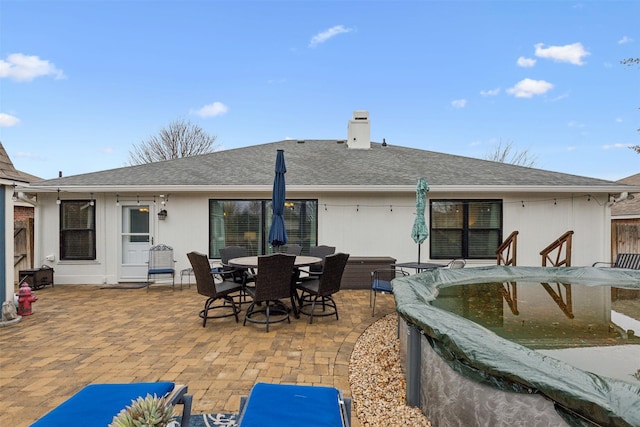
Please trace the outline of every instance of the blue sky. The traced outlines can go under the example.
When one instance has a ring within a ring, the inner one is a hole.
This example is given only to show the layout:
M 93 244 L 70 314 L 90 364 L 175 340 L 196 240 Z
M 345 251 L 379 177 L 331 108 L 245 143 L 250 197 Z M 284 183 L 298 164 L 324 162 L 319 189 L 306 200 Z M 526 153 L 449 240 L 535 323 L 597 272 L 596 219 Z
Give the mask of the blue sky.
M 518 150 L 528 150 L 542 169 L 615 180 L 640 172 L 640 156 L 626 147 L 640 143 L 640 67 L 620 65 L 621 59 L 640 56 L 640 1 L 254 1 L 55 1 L 1 0 L 0 5 L 0 139 L 17 169 L 46 178 L 126 166 L 131 148 L 177 119 L 186 119 L 216 136 L 218 149 L 228 149 L 288 139 L 346 139 L 347 124 L 355 109 L 369 110 L 372 141 L 479 158 L 495 151 L 497 142 L 510 143 Z

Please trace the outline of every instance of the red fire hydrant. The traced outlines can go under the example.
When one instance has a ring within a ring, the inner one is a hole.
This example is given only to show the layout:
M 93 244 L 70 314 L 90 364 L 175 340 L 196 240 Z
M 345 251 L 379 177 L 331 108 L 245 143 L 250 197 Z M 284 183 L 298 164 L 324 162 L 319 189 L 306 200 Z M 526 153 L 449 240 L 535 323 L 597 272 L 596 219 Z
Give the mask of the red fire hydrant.
M 23 283 L 19 289 L 18 298 L 18 315 L 27 316 L 32 314 L 32 303 L 37 301 L 38 297 L 32 293 L 31 289 L 28 283 Z

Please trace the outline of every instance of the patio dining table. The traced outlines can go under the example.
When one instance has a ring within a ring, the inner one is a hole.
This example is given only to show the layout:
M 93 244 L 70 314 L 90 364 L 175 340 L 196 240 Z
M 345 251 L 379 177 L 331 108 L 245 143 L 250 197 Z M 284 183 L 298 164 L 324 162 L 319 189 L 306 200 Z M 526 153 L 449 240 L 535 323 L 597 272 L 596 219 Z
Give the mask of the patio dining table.
M 309 256 L 297 255 L 294 264 L 295 270 L 293 273 L 291 283 L 291 296 L 297 299 L 296 289 L 296 285 L 299 275 L 299 267 L 303 267 L 308 266 L 322 262 L 322 258 Z M 239 257 L 228 260 L 228 265 L 232 267 L 254 269 L 258 268 L 258 262 L 259 256 L 247 256 L 245 257 Z M 299 313 L 294 303 L 292 308 L 295 319 L 299 318 Z
M 233 267 L 244 268 L 258 268 L 258 256 L 247 256 L 245 257 L 233 258 L 228 261 L 228 264 Z M 305 256 L 297 255 L 293 265 L 297 268 L 311 265 L 323 262 L 321 258 L 309 256 Z

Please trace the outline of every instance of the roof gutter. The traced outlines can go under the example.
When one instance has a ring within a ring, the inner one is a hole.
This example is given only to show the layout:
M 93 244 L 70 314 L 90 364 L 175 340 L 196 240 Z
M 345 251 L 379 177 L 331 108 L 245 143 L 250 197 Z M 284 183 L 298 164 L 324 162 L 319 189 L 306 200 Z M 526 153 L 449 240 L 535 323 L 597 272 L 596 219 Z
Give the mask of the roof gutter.
M 198 186 L 188 185 L 138 185 L 134 187 L 130 185 L 82 185 L 40 186 L 33 184 L 19 187 L 27 192 L 53 193 L 58 190 L 66 192 L 123 193 L 150 193 L 154 192 L 167 193 L 187 192 L 191 193 L 208 192 L 224 193 L 253 192 L 272 192 L 272 184 L 266 185 L 202 185 Z M 496 185 L 484 186 L 454 185 L 431 185 L 429 193 L 542 193 L 546 192 L 565 193 L 640 193 L 640 186 L 615 184 L 599 186 L 514 186 Z M 298 192 L 337 193 L 362 193 L 415 192 L 415 185 L 287 185 L 287 192 L 294 193 Z

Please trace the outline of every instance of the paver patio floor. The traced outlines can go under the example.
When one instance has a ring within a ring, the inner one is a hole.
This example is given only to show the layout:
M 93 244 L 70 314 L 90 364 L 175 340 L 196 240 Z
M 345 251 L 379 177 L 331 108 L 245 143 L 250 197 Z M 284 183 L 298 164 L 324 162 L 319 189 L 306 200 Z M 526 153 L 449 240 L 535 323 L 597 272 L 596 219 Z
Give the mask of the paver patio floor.
M 88 384 L 166 380 L 188 385 L 193 398 L 192 413 L 237 412 L 241 396 L 247 395 L 256 382 L 288 383 L 333 386 L 341 389 L 346 397 L 351 397 L 349 382 L 349 361 L 355 341 L 370 324 L 394 310 L 392 296 L 378 297 L 375 317 L 371 316 L 368 290 L 342 290 L 336 296 L 340 317 L 318 317 L 310 326 L 306 316 L 291 321 L 272 325 L 268 334 L 262 325 L 242 324 L 244 309 L 237 324 L 232 317 L 210 320 L 204 329 L 198 314 L 207 298 L 197 294 L 194 284 L 189 288 L 172 290 L 170 285 L 155 285 L 149 289 L 103 289 L 99 286 L 79 285 L 58 285 L 34 291 L 39 299 L 33 306 L 33 315 L 24 317 L 17 325 L 0 328 L 0 426 L 27 426 Z M 351 425 L 361 426 L 354 414 Z

